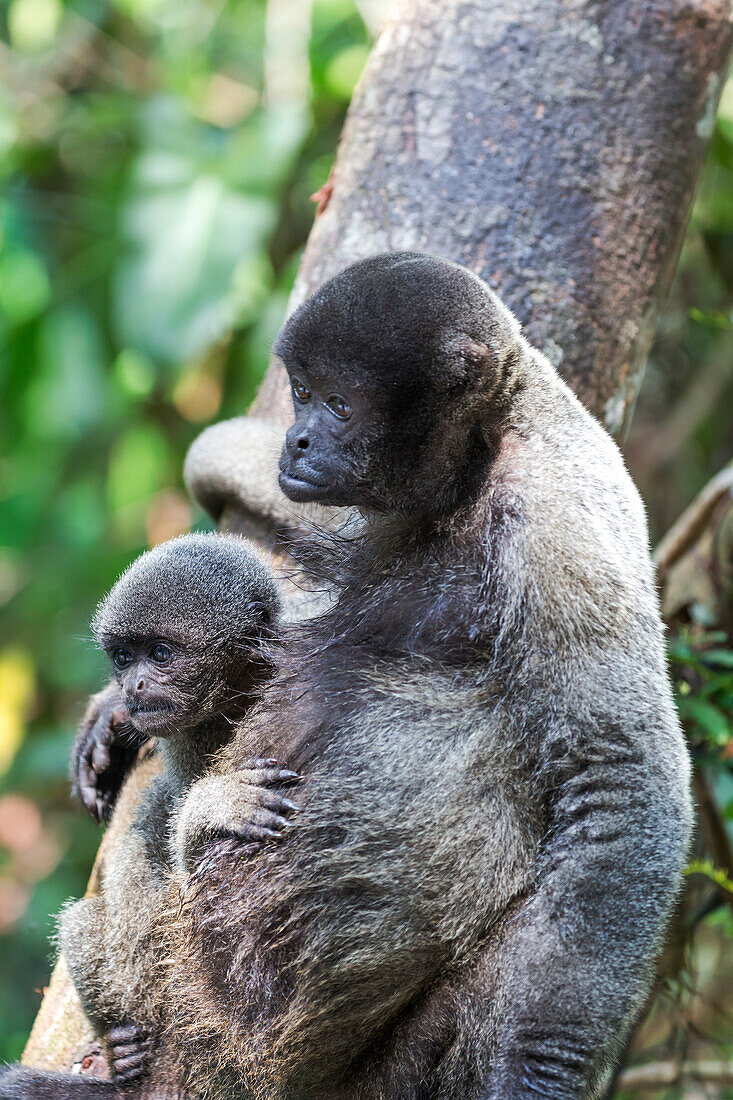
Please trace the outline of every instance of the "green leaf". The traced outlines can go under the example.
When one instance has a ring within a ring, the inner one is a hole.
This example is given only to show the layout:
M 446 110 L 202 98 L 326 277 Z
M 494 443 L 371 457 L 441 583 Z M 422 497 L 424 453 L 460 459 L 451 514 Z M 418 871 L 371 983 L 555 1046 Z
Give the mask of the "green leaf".
M 731 729 L 725 715 L 715 706 L 696 697 L 684 697 L 679 702 L 679 709 L 683 721 L 691 720 L 700 727 L 712 742 L 717 745 L 726 745 L 731 738 Z
M 46 306 L 50 298 L 50 284 L 45 267 L 41 259 L 34 252 L 23 250 L 6 250 L 0 256 L 0 309 L 12 325 L 20 325 L 37 316 Z
M 705 664 L 729 669 L 733 669 L 733 651 L 729 650 L 719 649 L 717 650 L 709 650 L 700 654 L 700 660 Z
M 724 891 L 733 895 L 733 882 L 724 869 L 716 868 L 710 859 L 701 861 L 691 861 L 685 870 L 686 875 L 697 874 L 703 874 L 714 882 Z
M 133 349 L 172 364 L 201 355 L 217 343 L 236 320 L 242 304 L 234 273 L 243 270 L 243 260 L 260 252 L 275 223 L 275 211 L 272 202 L 235 193 L 214 175 L 202 175 L 183 185 L 165 186 L 133 199 L 127 207 L 125 224 L 130 246 L 127 258 L 120 263 L 115 277 L 113 304 L 116 326 L 122 343 Z

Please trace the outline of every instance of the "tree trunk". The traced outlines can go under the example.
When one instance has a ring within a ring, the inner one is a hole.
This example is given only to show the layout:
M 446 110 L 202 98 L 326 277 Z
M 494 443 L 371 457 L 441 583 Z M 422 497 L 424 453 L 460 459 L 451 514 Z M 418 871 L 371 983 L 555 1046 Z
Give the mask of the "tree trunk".
M 407 0 L 398 3 L 374 50 L 350 110 L 324 210 L 310 236 L 293 297 L 294 305 L 344 265 L 383 249 L 419 249 L 460 261 L 485 278 L 519 317 L 531 342 L 543 350 L 595 414 L 615 433 L 625 426 L 638 389 L 659 308 L 672 276 L 728 62 L 732 41 L 729 0 L 496 0 Z M 189 482 L 203 497 L 213 481 L 222 500 L 215 510 L 227 524 L 252 531 L 265 542 L 281 508 L 274 479 L 263 473 L 262 453 L 243 419 L 205 432 L 187 464 Z M 25 1055 L 28 1064 L 69 1066 L 83 1033 L 64 972 L 56 972 Z M 271 364 L 252 411 L 277 435 L 291 417 L 290 400 L 282 368 Z
M 529 341 L 544 351 L 591 410 L 616 434 L 625 423 L 640 383 L 657 316 L 673 274 L 730 55 L 731 31 L 729 0 L 480 0 L 411 0 L 397 5 L 373 52 L 350 110 L 332 179 L 332 194 L 308 241 L 293 299 L 296 304 L 348 263 L 381 250 L 418 249 L 461 262 L 488 281 L 523 324 Z M 281 373 L 272 367 L 254 407 L 259 414 L 284 419 L 291 412 Z

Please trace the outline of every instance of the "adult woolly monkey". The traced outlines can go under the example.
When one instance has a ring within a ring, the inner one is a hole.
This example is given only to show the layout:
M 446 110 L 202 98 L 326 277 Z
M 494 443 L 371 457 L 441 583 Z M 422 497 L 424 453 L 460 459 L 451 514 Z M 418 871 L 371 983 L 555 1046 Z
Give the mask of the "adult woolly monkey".
M 281 669 L 230 744 L 217 771 L 193 786 L 180 815 L 177 858 L 190 877 L 171 943 L 171 1037 L 195 1087 L 212 1097 L 534 1100 L 598 1097 L 647 989 L 664 926 L 678 888 L 690 829 L 688 761 L 668 681 L 643 509 L 614 443 L 579 403 L 491 291 L 465 268 L 408 253 L 378 256 L 355 265 L 325 285 L 288 320 L 274 347 L 291 376 L 296 417 L 281 458 L 281 487 L 291 499 L 357 507 L 364 519 L 351 530 L 304 551 L 307 568 L 339 586 L 334 606 L 291 635 Z M 300 827 L 283 841 L 243 859 L 236 833 L 240 806 L 245 833 L 249 779 L 235 770 L 260 753 L 302 772 Z
M 189 1054 L 200 1036 L 191 1079 L 213 1095 L 395 1097 L 567 1098 L 598 1096 L 648 987 L 655 953 L 679 882 L 691 824 L 687 755 L 672 702 L 642 506 L 616 447 L 539 353 L 526 344 L 513 317 L 481 281 L 459 266 L 416 254 L 392 254 L 358 263 L 325 285 L 288 320 L 274 347 L 290 374 L 296 418 L 281 457 L 281 487 L 291 499 L 357 506 L 365 520 L 351 538 L 325 539 L 323 574 L 341 588 L 336 605 L 293 637 L 284 668 L 226 752 L 221 772 L 197 783 L 184 806 L 179 834 L 181 861 L 196 877 L 174 947 L 176 1035 Z M 281 844 L 242 862 L 235 842 L 215 840 L 220 823 L 228 832 L 248 781 L 234 772 L 261 746 L 302 773 L 300 829 Z

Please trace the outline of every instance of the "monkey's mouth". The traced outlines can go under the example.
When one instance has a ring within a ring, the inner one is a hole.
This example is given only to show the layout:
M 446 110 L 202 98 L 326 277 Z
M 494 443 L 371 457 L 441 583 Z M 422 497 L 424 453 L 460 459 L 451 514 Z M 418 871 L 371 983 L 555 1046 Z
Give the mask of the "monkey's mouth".
M 282 490 L 288 498 L 296 502 L 314 501 L 322 499 L 328 495 L 330 485 L 303 477 L 296 477 L 285 471 L 279 473 L 279 483 Z
M 128 707 L 130 718 L 134 727 L 140 731 L 150 731 L 161 726 L 168 724 L 174 713 L 174 707 L 169 703 L 150 703 L 133 707 Z

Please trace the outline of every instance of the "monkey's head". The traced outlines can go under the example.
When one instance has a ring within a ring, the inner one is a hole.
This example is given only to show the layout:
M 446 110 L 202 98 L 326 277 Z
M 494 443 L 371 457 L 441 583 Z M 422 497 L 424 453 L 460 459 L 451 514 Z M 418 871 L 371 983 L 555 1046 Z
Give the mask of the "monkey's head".
M 285 364 L 291 383 L 296 422 L 288 431 L 280 462 L 280 486 L 290 499 L 404 512 L 439 509 L 457 501 L 489 457 L 490 423 L 505 414 L 505 403 L 525 346 L 516 320 L 482 281 L 461 266 L 418 253 L 387 253 L 356 263 L 325 284 L 289 318 L 275 341 L 274 352 Z
M 98 608 L 92 626 L 99 645 L 108 653 L 134 726 L 140 731 L 166 737 L 221 714 L 234 718 L 245 708 L 245 700 L 269 670 L 262 645 L 273 632 L 279 613 L 279 601 L 274 581 L 268 569 L 242 539 L 215 534 L 192 534 L 173 539 L 142 555 L 125 571 Z

